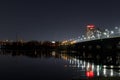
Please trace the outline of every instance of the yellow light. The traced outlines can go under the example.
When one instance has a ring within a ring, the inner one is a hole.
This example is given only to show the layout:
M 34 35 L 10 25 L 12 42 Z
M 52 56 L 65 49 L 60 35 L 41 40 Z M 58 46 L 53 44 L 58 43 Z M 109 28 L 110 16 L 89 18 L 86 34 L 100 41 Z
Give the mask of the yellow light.
M 71 44 L 75 44 L 77 42 L 75 40 L 71 42 Z

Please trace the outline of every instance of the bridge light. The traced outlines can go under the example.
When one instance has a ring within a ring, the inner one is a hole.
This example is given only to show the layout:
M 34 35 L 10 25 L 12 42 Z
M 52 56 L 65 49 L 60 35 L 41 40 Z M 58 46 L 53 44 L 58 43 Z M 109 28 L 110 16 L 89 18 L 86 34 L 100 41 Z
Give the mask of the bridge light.
M 86 40 L 86 37 L 84 37 L 84 40 Z
M 79 39 L 82 40 L 83 40 L 83 38 Z
M 89 35 L 88 38 L 89 39 L 90 39 Z
M 105 32 L 102 34 L 107 35 L 107 33 Z
M 81 36 L 84 37 L 84 35 Z
M 118 29 L 118 27 L 115 27 L 115 29 Z
M 114 31 L 111 31 L 111 34 L 114 34 Z
M 77 42 L 75 40 L 71 42 L 71 44 L 75 44 Z
M 108 31 L 108 29 L 105 29 L 105 31 Z

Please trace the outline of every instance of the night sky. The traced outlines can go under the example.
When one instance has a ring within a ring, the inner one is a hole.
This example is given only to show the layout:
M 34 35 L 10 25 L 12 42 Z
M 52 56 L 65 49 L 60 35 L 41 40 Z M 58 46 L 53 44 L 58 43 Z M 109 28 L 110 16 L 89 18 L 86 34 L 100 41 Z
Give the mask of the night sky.
M 106 28 L 111 29 L 115 27 L 116 26 L 120 26 L 120 1 L 118 0 L 2 0 L 4 1 L 0 1 L 0 40 L 4 40 L 7 39 L 12 40 L 16 40 L 16 35 L 18 39 L 29 40 L 36 40 L 40 41 L 45 40 L 63 40 L 72 38 L 77 37 L 80 35 L 85 34 L 86 26 L 88 24 L 95 24 L 98 28 L 102 29 Z

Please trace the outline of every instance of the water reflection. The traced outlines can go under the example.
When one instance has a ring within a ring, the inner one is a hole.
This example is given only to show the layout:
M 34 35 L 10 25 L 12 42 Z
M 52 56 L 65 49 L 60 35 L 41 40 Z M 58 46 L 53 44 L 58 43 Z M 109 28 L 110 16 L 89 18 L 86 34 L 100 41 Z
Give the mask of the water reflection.
M 22 50 L 24 51 L 20 50 L 19 51 L 17 50 L 1 50 L 0 53 L 0 55 L 5 55 L 18 56 L 25 56 L 33 58 L 39 58 L 43 57 L 48 58 L 52 57 L 59 58 L 60 56 L 58 54 L 57 55 L 55 51 L 26 51 Z
M 73 67 L 73 69 L 77 68 L 79 70 L 76 70 L 81 72 L 81 69 L 83 72 L 83 69 L 86 73 L 86 77 L 120 77 L 120 58 L 119 54 L 114 53 L 112 54 L 106 55 L 105 53 L 101 53 L 102 54 L 100 55 L 99 55 L 100 53 L 91 53 L 91 54 L 86 53 L 82 52 L 84 53 L 80 53 L 66 54 L 67 55 L 63 54 L 62 57 L 62 58 L 69 61 L 69 67 Z
M 73 71 L 70 73 L 67 74 L 73 74 L 71 73 L 75 71 L 74 75 L 71 77 L 74 79 L 85 79 L 99 77 L 120 77 L 120 54 L 116 52 L 115 54 L 115 52 L 111 53 L 93 53 L 79 52 L 71 51 L 73 52 L 59 51 L 13 51 L 1 50 L 0 53 L 0 55 L 4 55 L 21 56 L 26 56 L 32 58 L 49 58 L 53 57 L 54 58 L 63 60 L 63 62 L 65 61 L 69 62 L 67 63 L 62 67 L 67 68 L 71 68 Z

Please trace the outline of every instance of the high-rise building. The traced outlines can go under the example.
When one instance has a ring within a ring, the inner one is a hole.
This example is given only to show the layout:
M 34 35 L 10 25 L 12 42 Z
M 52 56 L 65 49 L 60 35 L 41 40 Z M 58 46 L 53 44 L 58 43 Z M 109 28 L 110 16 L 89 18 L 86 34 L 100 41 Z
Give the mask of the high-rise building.
M 87 24 L 87 28 L 86 35 L 87 39 L 90 39 L 94 37 L 95 25 L 91 24 L 89 24 L 88 26 Z

